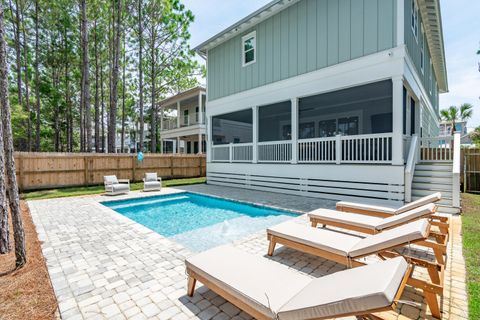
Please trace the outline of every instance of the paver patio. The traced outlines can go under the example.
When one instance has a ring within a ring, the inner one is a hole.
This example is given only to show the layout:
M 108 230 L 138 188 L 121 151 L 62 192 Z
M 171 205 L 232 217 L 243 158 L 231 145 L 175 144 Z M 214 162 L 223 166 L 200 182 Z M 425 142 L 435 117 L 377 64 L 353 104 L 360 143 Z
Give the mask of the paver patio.
M 98 202 L 115 199 L 154 195 L 159 193 L 132 192 L 128 195 L 115 197 L 97 196 L 42 200 L 28 202 L 42 245 L 54 290 L 58 300 L 62 319 L 214 319 L 251 319 L 251 317 L 206 288 L 200 286 L 192 298 L 186 296 L 186 282 L 184 259 L 192 254 L 188 249 L 103 206 Z M 445 281 L 445 290 L 443 302 L 443 319 L 467 319 L 467 298 L 465 288 L 465 267 L 462 252 L 460 217 L 454 216 L 452 220 L 452 233 L 449 244 Z M 320 207 L 334 207 L 334 202 L 320 199 L 207 185 L 196 185 L 180 188 L 163 188 L 161 195 L 186 190 L 305 212 Z M 313 277 L 317 277 L 340 270 L 344 267 L 330 261 L 284 248 L 278 250 L 272 259 Z M 424 319 L 430 317 L 420 292 L 408 287 L 401 300 L 414 302 L 399 304 L 399 313 L 391 312 L 382 315 L 389 319 Z M 254 254 L 265 255 L 268 245 L 264 231 L 237 241 L 234 245 Z

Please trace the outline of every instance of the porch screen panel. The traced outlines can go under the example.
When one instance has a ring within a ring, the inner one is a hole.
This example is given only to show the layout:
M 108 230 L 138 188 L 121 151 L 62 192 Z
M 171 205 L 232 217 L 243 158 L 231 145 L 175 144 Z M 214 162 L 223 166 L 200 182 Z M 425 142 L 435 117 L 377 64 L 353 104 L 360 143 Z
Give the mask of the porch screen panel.
M 212 140 L 214 145 L 217 145 L 233 143 L 251 143 L 252 141 L 253 120 L 252 109 L 248 109 L 212 117 Z
M 298 135 L 300 139 L 331 137 L 338 134 L 345 135 L 356 135 L 392 132 L 392 82 L 389 80 L 379 82 L 312 96 L 299 99 L 299 130 Z
M 259 142 L 273 141 L 291 140 L 291 101 L 282 102 L 259 107 Z

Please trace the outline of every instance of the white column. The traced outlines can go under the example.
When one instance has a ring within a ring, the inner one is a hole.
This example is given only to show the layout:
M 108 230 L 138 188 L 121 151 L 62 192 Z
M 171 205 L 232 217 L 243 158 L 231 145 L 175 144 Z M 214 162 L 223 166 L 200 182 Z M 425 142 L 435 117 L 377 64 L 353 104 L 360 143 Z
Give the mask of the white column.
M 200 132 L 198 135 L 198 153 L 201 154 L 203 153 L 202 146 L 202 135 Z
M 396 40 L 397 46 L 402 46 L 405 44 L 404 39 L 404 25 L 405 21 L 404 17 L 405 13 L 404 7 L 405 9 L 404 1 L 406 0 L 398 0 L 396 1 L 397 7 L 397 21 L 396 36 Z
M 163 154 L 164 152 L 163 144 L 163 140 L 160 136 L 160 153 Z
M 392 78 L 392 132 L 393 136 L 392 141 L 392 165 L 404 165 L 403 152 L 403 77 L 400 76 Z
M 176 153 L 180 153 L 180 137 L 175 138 L 177 139 L 177 146 L 175 154 Z
M 257 145 L 258 139 L 258 106 L 254 106 L 253 108 L 252 106 L 252 146 L 253 144 L 252 151 L 252 163 L 257 163 L 258 159 L 258 149 Z
M 203 117 L 204 119 L 203 110 L 202 102 L 203 104 L 202 97 L 203 96 L 202 92 L 200 92 L 198 98 L 198 108 L 199 112 L 198 117 L 198 121 L 201 125 L 203 122 Z
M 296 98 L 292 98 L 291 101 L 291 131 L 292 153 L 292 158 L 291 163 L 295 165 L 298 161 L 298 99 Z
M 180 109 L 180 101 L 178 101 L 177 104 L 177 128 L 180 128 L 180 116 L 181 118 Z
M 212 149 L 211 150 L 213 136 L 212 131 L 212 117 L 210 116 L 206 122 L 206 131 L 205 136 L 207 152 L 206 158 L 206 162 L 210 162 Z

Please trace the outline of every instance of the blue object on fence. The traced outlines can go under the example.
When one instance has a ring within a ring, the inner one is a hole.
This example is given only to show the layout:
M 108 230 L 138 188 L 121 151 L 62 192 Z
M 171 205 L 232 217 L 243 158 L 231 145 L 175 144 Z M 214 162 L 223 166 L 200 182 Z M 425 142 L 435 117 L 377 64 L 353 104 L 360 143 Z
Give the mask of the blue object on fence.
M 137 155 L 137 160 L 141 162 L 144 160 L 144 154 L 141 152 L 140 151 Z

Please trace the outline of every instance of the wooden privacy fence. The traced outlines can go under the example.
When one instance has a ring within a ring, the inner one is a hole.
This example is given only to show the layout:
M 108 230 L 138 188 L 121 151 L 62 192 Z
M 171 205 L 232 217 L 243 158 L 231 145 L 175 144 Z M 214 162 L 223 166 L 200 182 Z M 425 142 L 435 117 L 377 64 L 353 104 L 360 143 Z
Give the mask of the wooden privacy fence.
M 79 153 L 42 153 L 16 152 L 14 156 L 16 161 L 17 177 L 20 190 L 27 190 L 75 186 L 85 186 L 102 184 L 104 175 L 115 175 L 120 179 L 128 179 L 132 182 L 142 180 L 145 172 L 157 172 L 159 176 L 165 179 L 197 177 L 206 175 L 206 160 L 204 155 L 170 154 L 145 154 L 142 163 L 137 160 L 136 154 L 101 154 Z
M 461 163 L 463 190 L 465 192 L 480 193 L 480 148 L 474 148 L 470 149 L 462 148 L 461 151 Z

